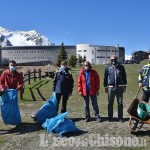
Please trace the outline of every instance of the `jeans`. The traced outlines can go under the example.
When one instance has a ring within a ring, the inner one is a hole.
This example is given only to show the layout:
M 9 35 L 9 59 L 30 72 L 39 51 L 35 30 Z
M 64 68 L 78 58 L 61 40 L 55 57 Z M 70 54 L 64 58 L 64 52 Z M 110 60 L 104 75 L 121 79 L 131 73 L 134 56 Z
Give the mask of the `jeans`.
M 62 104 L 61 113 L 67 112 L 66 111 L 67 101 L 69 97 L 69 94 L 67 93 L 62 93 L 64 94 L 60 93 L 56 93 L 56 98 L 58 102 L 58 107 L 59 109 L 59 104 L 62 96 Z
M 113 106 L 115 97 L 116 95 L 118 106 L 118 118 L 123 118 L 123 87 L 121 86 L 119 87 L 108 87 L 108 117 L 112 118 L 113 116 Z
M 97 102 L 97 96 L 95 95 L 90 95 L 88 91 L 86 96 L 83 96 L 84 99 L 85 111 L 86 118 L 90 118 L 90 114 L 89 103 L 89 96 L 91 98 L 92 104 L 94 110 L 95 116 L 99 116 L 99 110 Z

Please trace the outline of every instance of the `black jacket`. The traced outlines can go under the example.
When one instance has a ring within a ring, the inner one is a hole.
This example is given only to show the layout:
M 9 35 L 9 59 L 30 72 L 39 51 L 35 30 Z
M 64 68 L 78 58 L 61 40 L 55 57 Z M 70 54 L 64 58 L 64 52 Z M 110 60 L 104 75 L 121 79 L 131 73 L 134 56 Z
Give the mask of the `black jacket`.
M 63 71 L 56 70 L 58 71 L 56 71 L 53 83 L 53 91 L 57 93 L 72 93 L 74 84 L 74 79 L 73 81 L 72 74 L 68 71 L 71 69 L 67 68 Z
M 116 87 L 120 85 L 125 86 L 126 86 L 127 82 L 127 78 L 124 66 L 119 64 L 120 65 L 115 66 L 117 67 L 115 68 L 111 65 L 107 66 L 105 70 L 104 77 L 104 87 L 106 87 L 110 85 L 111 86 L 112 86 Z

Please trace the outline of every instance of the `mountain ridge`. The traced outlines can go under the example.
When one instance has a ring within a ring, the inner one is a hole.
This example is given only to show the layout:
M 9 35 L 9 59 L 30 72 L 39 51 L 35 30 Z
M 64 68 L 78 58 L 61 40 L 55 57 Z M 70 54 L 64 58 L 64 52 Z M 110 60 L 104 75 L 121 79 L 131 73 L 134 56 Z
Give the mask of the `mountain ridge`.
M 7 46 L 48 46 L 55 45 L 55 43 L 51 42 L 48 38 L 43 35 L 39 33 L 35 30 L 26 31 L 22 31 L 18 30 L 14 31 L 8 30 L 2 27 L 0 27 L 0 46 L 4 47 Z

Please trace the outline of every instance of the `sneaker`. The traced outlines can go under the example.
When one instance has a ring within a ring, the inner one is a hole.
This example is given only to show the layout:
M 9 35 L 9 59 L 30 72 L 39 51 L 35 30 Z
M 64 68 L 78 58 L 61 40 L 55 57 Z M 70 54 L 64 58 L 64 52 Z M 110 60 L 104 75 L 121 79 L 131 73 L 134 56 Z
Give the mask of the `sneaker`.
M 96 119 L 96 121 L 101 122 L 102 122 L 102 120 L 99 115 L 98 117 L 97 115 Z
M 90 120 L 89 116 L 88 118 L 85 119 L 85 122 L 89 122 Z
M 123 123 L 124 122 L 123 118 L 119 118 L 119 122 Z
M 36 118 L 32 113 L 31 118 L 33 118 L 36 123 L 37 119 Z
M 112 117 L 108 117 L 108 120 L 106 121 L 110 122 L 114 120 L 113 119 Z

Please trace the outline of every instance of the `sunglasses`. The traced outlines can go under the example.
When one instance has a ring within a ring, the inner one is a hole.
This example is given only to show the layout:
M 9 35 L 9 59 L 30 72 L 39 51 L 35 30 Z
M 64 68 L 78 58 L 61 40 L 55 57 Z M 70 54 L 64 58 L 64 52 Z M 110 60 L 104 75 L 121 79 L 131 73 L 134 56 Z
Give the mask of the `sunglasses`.
M 88 65 L 83 65 L 86 66 L 90 66 Z

